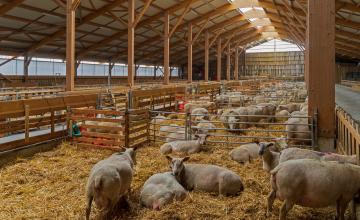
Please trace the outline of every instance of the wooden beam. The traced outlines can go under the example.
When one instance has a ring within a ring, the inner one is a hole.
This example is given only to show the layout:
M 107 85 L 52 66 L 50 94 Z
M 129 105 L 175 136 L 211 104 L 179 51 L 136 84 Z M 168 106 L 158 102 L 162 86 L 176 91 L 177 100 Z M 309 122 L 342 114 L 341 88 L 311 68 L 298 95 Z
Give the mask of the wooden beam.
M 306 27 L 302 20 L 301 20 L 297 14 L 293 9 L 288 3 L 286 0 L 282 0 L 283 4 L 287 9 L 287 10 L 291 12 L 291 13 L 303 28 L 306 29 Z
M 236 45 L 234 59 L 235 59 L 234 64 L 235 68 L 234 66 L 234 79 L 237 80 L 238 80 L 239 74 L 239 47 L 237 46 Z
M 205 82 L 208 82 L 209 78 L 209 33 L 207 30 L 205 33 L 205 58 L 204 63 L 205 61 L 204 66 L 204 78 Z
M 169 26 L 169 17 L 170 19 L 169 13 L 170 12 L 166 11 L 164 17 L 164 84 L 167 85 L 169 84 L 169 75 L 170 77 L 169 70 L 170 72 L 169 68 L 170 50 L 170 45 Z
M 71 10 L 76 11 L 76 10 L 79 6 L 81 2 L 81 0 L 73 0 L 72 7 L 71 5 Z
M 221 57 L 222 49 L 221 38 L 218 38 L 217 47 L 217 75 L 216 80 L 220 82 L 221 80 Z
M 192 30 L 192 25 L 193 24 L 189 23 L 188 28 L 188 44 L 187 42 L 188 50 L 188 66 L 187 70 L 188 78 L 188 83 L 192 83 L 192 40 L 193 42 L 192 35 L 193 35 Z
M 1 16 L 5 14 L 9 11 L 21 4 L 26 0 L 12 0 L 11 2 L 3 4 L 4 5 L 0 6 L 0 16 Z
M 335 1 L 329 0 L 324 0 L 320 1 L 308 1 L 308 26 L 306 46 L 307 54 L 305 64 L 305 69 L 308 80 L 309 102 L 309 116 L 313 116 L 316 110 L 318 113 L 318 136 L 325 138 L 334 138 L 335 136 L 335 85 Z
M 230 60 L 231 50 L 230 43 L 228 43 L 227 48 L 227 63 L 226 67 L 227 65 L 226 72 L 226 80 L 229 81 L 230 81 L 231 78 L 230 73 L 231 64 Z
M 181 15 L 177 20 L 177 21 L 174 26 L 171 30 L 169 36 L 170 37 L 171 37 L 178 27 L 183 20 L 185 16 L 189 9 L 192 2 L 192 0 L 187 0 L 187 4 L 185 8 L 184 9 L 183 13 Z
M 209 19 L 207 19 L 205 23 L 204 21 L 204 23 L 199 30 L 195 36 L 192 42 L 192 44 L 194 44 L 204 29 L 208 23 L 209 21 Z
M 210 42 L 209 45 L 209 47 L 213 47 L 212 46 L 216 40 L 217 40 L 220 35 L 221 34 L 225 31 L 224 30 L 223 28 L 222 30 L 216 33 L 216 34 Z
M 135 20 L 133 24 L 134 29 L 135 28 L 145 13 L 151 4 L 153 0 L 147 0 L 143 8 L 139 14 L 137 15 Z
M 134 86 L 135 64 L 134 66 L 134 39 L 135 29 L 133 25 L 134 24 L 135 16 L 135 0 L 128 0 L 128 85 L 130 88 Z
M 54 1 L 57 5 L 66 10 L 66 4 L 61 0 L 53 0 L 53 3 Z
M 73 4 L 75 0 L 68 0 L 67 2 L 66 19 L 67 17 L 66 30 L 66 91 L 73 91 L 74 89 L 75 66 L 75 10 L 72 9 L 73 5 Z

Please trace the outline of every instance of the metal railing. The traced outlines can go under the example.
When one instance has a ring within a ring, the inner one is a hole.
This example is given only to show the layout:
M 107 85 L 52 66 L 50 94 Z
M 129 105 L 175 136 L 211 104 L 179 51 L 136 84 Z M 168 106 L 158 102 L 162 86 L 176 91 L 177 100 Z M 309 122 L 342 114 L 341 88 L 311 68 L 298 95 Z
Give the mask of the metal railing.
M 315 117 L 303 116 L 286 116 L 252 115 L 235 115 L 239 118 L 244 117 L 250 118 L 252 121 L 241 121 L 231 122 L 234 126 L 231 130 L 223 119 L 233 116 L 223 116 L 212 114 L 205 114 L 207 115 L 174 112 L 158 111 L 150 111 L 151 118 L 150 127 L 150 140 L 155 143 L 158 142 L 166 142 L 166 138 L 173 133 L 178 133 L 181 138 L 168 138 L 168 140 L 190 140 L 194 138 L 194 134 L 205 130 L 208 135 L 207 144 L 214 144 L 237 145 L 253 142 L 255 139 L 261 141 L 271 141 L 276 138 L 287 141 L 290 147 L 314 147 L 316 144 L 316 121 Z M 286 126 L 292 125 L 302 127 L 304 131 L 298 131 L 286 130 Z M 301 123 L 292 123 L 285 121 L 290 118 L 295 118 L 302 119 Z M 206 128 L 197 126 L 198 122 L 212 124 L 212 127 Z M 210 120 L 202 121 L 196 121 L 195 117 L 206 117 Z M 157 118 L 156 115 L 168 116 L 165 118 Z M 274 122 L 275 119 L 279 121 Z

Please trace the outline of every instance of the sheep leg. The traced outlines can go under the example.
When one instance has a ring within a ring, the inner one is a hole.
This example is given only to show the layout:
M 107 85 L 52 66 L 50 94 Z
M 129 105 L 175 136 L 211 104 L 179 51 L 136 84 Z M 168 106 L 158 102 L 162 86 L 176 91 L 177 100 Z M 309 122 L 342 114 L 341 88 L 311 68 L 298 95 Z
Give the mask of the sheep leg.
M 294 205 L 294 203 L 289 201 L 290 200 L 285 200 L 280 210 L 280 215 L 279 220 L 286 220 L 286 217 L 288 213 L 292 208 Z
M 86 214 L 86 220 L 89 220 L 91 208 L 92 203 L 93 199 L 93 197 L 91 194 L 89 197 L 89 194 L 87 199 Z
M 340 207 L 340 213 L 339 220 L 345 220 L 345 212 L 347 208 L 348 204 L 349 203 L 343 200 L 340 200 L 340 205 L 339 203 Z
M 274 190 L 273 189 L 267 197 L 267 211 L 266 215 L 269 216 L 270 216 L 273 208 L 273 204 L 275 199 L 276 199 L 276 191 Z

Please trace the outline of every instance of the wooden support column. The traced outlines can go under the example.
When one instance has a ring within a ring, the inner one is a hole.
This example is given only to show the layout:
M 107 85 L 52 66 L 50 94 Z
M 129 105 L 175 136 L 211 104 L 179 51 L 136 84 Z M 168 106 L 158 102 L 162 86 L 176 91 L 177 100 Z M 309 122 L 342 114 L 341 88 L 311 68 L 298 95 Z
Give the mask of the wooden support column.
M 66 8 L 67 16 L 66 37 L 66 91 L 73 91 L 74 89 L 75 67 L 75 62 L 76 64 L 75 57 L 75 13 L 76 7 L 74 10 L 73 6 L 73 3 L 77 1 L 74 0 L 67 0 L 67 10 Z
M 218 38 L 217 47 L 217 72 L 216 81 L 219 81 L 220 83 L 221 79 L 221 55 L 222 51 L 221 38 Z
M 134 40 L 135 26 L 133 25 L 135 20 L 135 0 L 128 0 L 128 86 L 130 87 L 134 86 L 135 64 L 134 66 Z
M 156 66 L 154 66 L 154 72 L 153 79 L 156 80 L 156 74 L 158 67 Z
M 30 57 L 26 54 L 24 57 L 24 61 L 23 65 L 24 63 L 23 68 L 24 68 L 23 73 L 23 82 L 27 82 L 28 78 L 28 68 L 31 61 L 32 57 Z
M 204 70 L 204 78 L 205 82 L 208 82 L 209 78 L 209 33 L 207 30 L 205 33 L 205 53 Z
M 115 64 L 114 62 L 109 61 L 108 76 L 108 85 L 110 88 L 111 84 L 112 71 Z
M 238 45 L 235 49 L 234 62 L 234 80 L 238 80 L 239 76 L 239 50 Z
M 192 26 L 191 22 L 188 26 L 188 66 L 187 70 L 188 74 L 188 83 L 192 83 Z
M 230 56 L 231 55 L 230 52 L 231 54 L 230 42 L 227 47 L 227 58 L 226 62 L 227 60 L 226 67 L 227 67 L 226 70 L 226 80 L 229 81 L 231 80 L 230 71 L 231 67 Z
M 335 0 L 319 0 L 317 1 L 308 1 L 308 9 L 307 18 L 308 28 L 306 42 L 306 47 L 307 53 L 305 66 L 308 83 L 309 101 L 309 115 L 312 116 L 317 109 L 318 113 L 318 138 L 320 150 L 325 150 L 321 146 L 328 148 L 334 144 L 333 139 L 335 136 Z
M 164 21 L 164 84 L 167 85 L 169 84 L 170 70 L 169 68 L 170 50 L 169 52 L 170 42 L 169 30 L 170 32 L 169 25 L 169 12 L 167 11 L 165 12 Z

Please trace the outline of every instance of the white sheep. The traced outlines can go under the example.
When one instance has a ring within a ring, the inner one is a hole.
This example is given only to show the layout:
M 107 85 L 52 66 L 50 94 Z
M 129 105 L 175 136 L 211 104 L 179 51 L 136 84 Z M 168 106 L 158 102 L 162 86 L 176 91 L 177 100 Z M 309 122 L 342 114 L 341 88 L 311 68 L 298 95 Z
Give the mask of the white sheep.
M 267 216 L 271 214 L 274 201 L 277 198 L 284 201 L 281 207 L 279 219 L 285 220 L 288 212 L 296 205 L 313 208 L 318 208 L 332 206 L 336 205 L 337 209 L 337 219 L 344 220 L 344 215 L 348 204 L 359 191 L 360 181 L 360 166 L 345 163 L 333 162 L 328 162 L 310 159 L 301 159 L 297 160 L 292 160 L 281 163 L 271 171 L 271 191 L 267 199 Z
M 204 164 L 184 164 L 183 162 L 187 161 L 190 157 L 180 158 L 173 158 L 166 156 L 169 161 L 172 172 L 176 179 L 185 189 L 190 190 L 194 190 L 218 193 L 216 194 L 227 196 L 232 195 L 236 195 L 243 191 L 244 189 L 241 179 L 236 173 L 225 168 L 214 165 Z
M 174 141 L 168 143 L 164 143 L 160 148 L 160 152 L 163 154 L 169 154 L 173 152 L 180 152 L 190 154 L 196 153 L 201 151 L 201 148 L 204 144 L 206 140 L 207 135 L 205 134 L 196 134 L 195 136 L 196 140 L 192 140 Z
M 151 208 L 155 210 L 159 210 L 174 200 L 181 201 L 185 199 L 187 194 L 186 190 L 178 183 L 176 179 L 171 172 L 166 172 L 162 173 L 158 173 L 153 175 L 148 179 L 147 179 L 142 188 L 140 195 L 140 204 L 148 208 Z
M 128 193 L 130 189 L 131 184 L 133 175 L 133 167 L 136 163 L 135 156 L 136 158 L 136 148 L 130 148 L 125 150 L 125 152 L 116 153 L 105 159 L 100 161 L 94 165 L 90 172 L 90 173 L 86 188 L 87 205 L 86 208 L 86 219 L 88 220 L 90 216 L 91 206 L 93 199 L 96 205 L 100 210 L 108 212 L 114 208 L 114 207 L 120 199 L 126 199 Z
M 231 159 L 241 164 L 244 164 L 248 162 L 252 162 L 250 161 L 259 157 L 259 143 L 248 143 L 250 144 L 245 144 L 238 147 L 230 151 L 229 156 L 230 154 Z

